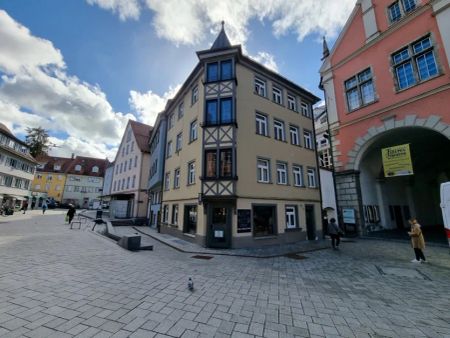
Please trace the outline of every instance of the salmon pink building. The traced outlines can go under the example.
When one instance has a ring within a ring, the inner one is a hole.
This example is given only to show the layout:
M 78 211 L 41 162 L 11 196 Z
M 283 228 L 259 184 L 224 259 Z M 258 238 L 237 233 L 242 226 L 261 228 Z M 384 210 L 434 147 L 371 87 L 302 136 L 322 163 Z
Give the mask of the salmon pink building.
M 325 92 L 334 161 L 338 206 L 345 223 L 355 225 L 355 230 L 361 233 L 389 229 L 399 229 L 402 234 L 408 226 L 407 219 L 415 216 L 423 226 L 442 227 L 442 216 L 439 204 L 439 184 L 450 180 L 450 75 L 449 67 L 450 45 L 450 1 L 400 0 L 358 0 L 349 19 L 331 51 L 325 46 L 323 64 L 321 68 L 321 85 Z M 409 144 L 413 172 L 404 171 L 402 175 L 386 174 L 382 158 L 382 149 Z

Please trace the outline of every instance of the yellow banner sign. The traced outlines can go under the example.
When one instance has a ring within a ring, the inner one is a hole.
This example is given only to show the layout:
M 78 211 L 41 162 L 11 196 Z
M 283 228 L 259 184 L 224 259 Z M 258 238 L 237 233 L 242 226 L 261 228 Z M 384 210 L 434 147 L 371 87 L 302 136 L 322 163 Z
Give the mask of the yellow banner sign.
M 384 170 L 385 177 L 403 176 L 408 175 L 413 175 L 413 168 L 411 159 L 410 150 L 409 144 L 405 144 L 382 149 L 382 158 Z

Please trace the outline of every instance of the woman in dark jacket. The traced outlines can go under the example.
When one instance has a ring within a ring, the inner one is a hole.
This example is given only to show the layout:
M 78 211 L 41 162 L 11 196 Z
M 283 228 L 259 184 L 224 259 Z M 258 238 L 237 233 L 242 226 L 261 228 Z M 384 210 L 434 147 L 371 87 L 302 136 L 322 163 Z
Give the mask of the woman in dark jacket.
M 76 212 L 76 211 L 73 205 L 71 203 L 69 206 L 68 212 L 67 210 L 68 221 L 69 225 L 72 221 L 72 219 L 73 219 Z

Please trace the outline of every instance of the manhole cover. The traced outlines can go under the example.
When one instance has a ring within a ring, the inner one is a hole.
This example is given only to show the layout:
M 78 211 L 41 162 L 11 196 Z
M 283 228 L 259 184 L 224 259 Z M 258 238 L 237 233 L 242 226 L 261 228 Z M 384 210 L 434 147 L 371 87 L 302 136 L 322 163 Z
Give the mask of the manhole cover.
M 293 253 L 288 253 L 290 254 L 286 254 L 285 257 L 291 258 L 293 259 L 302 260 L 308 258 L 305 256 L 303 256 L 299 254 Z
M 213 258 L 212 256 L 200 255 L 195 255 L 190 258 L 193 258 L 198 259 L 209 260 Z

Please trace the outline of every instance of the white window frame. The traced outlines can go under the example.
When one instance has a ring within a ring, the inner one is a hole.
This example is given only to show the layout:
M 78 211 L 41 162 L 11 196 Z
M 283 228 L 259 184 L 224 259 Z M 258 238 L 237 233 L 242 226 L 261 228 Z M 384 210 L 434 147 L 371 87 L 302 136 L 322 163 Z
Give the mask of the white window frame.
M 261 158 L 257 158 L 257 182 L 262 183 L 270 183 L 270 160 Z
M 174 189 L 178 189 L 180 186 L 180 168 L 176 168 L 178 169 L 175 169 L 174 174 Z
M 287 229 L 295 229 L 299 227 L 298 220 L 298 215 L 296 206 L 286 205 L 285 208 L 286 228 Z
M 265 97 L 266 97 L 267 94 L 266 91 L 267 84 L 266 86 L 266 81 L 263 80 L 257 77 L 255 77 L 254 81 L 254 85 L 255 93 L 260 96 Z
M 195 161 L 193 161 L 188 163 L 188 180 L 187 184 L 190 185 L 196 184 L 195 183 Z
M 294 165 L 292 166 L 293 178 L 294 186 L 299 187 L 304 187 L 303 168 L 302 166 L 298 165 Z
M 167 142 L 167 151 L 166 158 L 170 158 L 172 155 L 172 150 L 173 152 L 172 146 L 172 142 L 171 140 Z
M 178 106 L 178 119 L 181 119 L 184 115 L 184 102 L 181 102 Z
M 308 117 L 310 118 L 311 116 L 310 109 L 308 104 L 304 102 L 302 102 L 300 106 L 301 106 L 301 111 L 303 116 Z
M 281 162 L 277 162 L 276 167 L 277 165 L 276 171 L 277 169 L 277 184 L 283 185 L 287 185 L 288 183 L 288 177 L 287 172 L 288 168 L 287 163 Z
M 278 120 L 274 120 L 274 137 L 276 140 L 285 141 L 285 125 L 283 121 Z
M 165 174 L 164 185 L 164 190 L 167 191 L 170 189 L 170 172 L 166 172 Z
M 296 112 L 297 110 L 297 108 L 296 97 L 292 95 L 288 94 L 287 96 L 288 108 L 289 109 Z
M 291 125 L 289 127 L 290 136 L 290 140 L 292 145 L 295 145 L 299 146 L 300 144 L 299 133 L 300 135 L 299 128 L 299 127 Z
M 307 130 L 303 130 L 304 147 L 307 149 L 314 149 L 313 140 L 313 135 L 311 131 Z
M 179 210 L 178 204 L 173 204 L 172 207 L 172 221 L 171 223 L 175 225 L 178 225 L 178 220 Z
M 178 135 L 177 133 L 176 140 L 176 152 L 179 152 L 182 148 L 182 141 L 183 143 L 182 137 L 182 133 L 181 131 Z
M 197 120 L 195 120 L 190 123 L 190 142 L 197 140 L 198 136 L 198 124 Z
M 256 113 L 256 118 L 255 116 L 256 124 L 256 134 L 266 136 L 268 136 L 268 118 L 267 116 L 260 113 Z
M 311 188 L 315 188 L 317 187 L 316 176 L 316 170 L 313 168 L 309 168 L 307 169 L 307 173 L 308 187 Z
M 283 92 L 281 88 L 274 86 L 272 88 L 272 98 L 273 102 L 274 102 L 281 105 L 283 104 Z
M 199 90 L 198 85 L 196 85 L 192 88 L 191 99 L 191 105 L 193 105 L 198 101 L 199 97 Z

